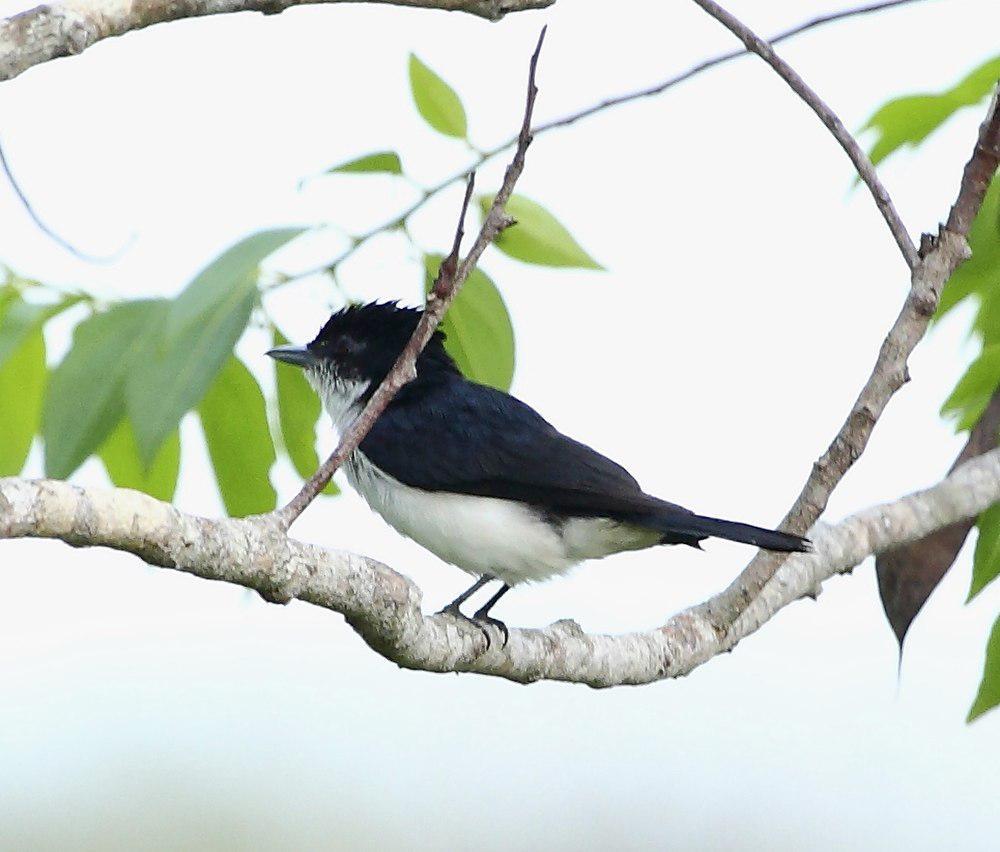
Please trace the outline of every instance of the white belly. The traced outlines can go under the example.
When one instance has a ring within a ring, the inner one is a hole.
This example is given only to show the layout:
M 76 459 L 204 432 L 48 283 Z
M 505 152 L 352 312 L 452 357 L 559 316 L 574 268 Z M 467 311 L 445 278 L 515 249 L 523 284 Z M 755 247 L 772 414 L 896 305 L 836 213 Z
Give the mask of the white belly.
M 348 481 L 391 526 L 447 562 L 475 575 L 488 574 L 510 584 L 542 580 L 564 572 L 582 560 L 601 557 L 624 550 L 647 547 L 657 543 L 660 534 L 605 519 L 569 519 L 562 523 L 550 523 L 531 507 L 511 500 L 427 491 L 407 486 L 375 467 L 360 451 L 355 451 L 345 468 Z

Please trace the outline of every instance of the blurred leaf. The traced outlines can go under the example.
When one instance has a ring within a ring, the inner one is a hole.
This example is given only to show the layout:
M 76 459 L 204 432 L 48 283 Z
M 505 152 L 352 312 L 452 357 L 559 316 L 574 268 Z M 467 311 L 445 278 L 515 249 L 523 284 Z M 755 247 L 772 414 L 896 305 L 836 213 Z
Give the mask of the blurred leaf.
M 412 95 L 419 113 L 432 128 L 445 135 L 460 138 L 467 137 L 467 119 L 461 100 L 451 87 L 415 55 L 411 53 L 409 59 L 409 75 Z
M 976 293 L 986 300 L 995 300 L 1000 292 L 1000 177 L 995 176 L 990 185 L 982 206 L 972 224 L 968 238 L 969 245 L 972 251 L 972 257 L 960 265 L 945 284 L 937 311 L 938 319 L 970 294 Z M 987 342 L 1000 342 L 1000 316 L 992 306 L 987 311 L 981 311 L 975 325 Z
M 0 364 L 19 347 L 21 343 L 44 325 L 48 320 L 81 301 L 83 297 L 79 296 L 67 295 L 54 304 L 42 305 L 25 301 L 11 292 L 7 298 L 0 314 Z
M 938 94 L 921 94 L 905 96 L 888 101 L 873 114 L 863 126 L 862 130 L 873 129 L 877 132 L 870 154 L 871 161 L 876 165 L 901 147 L 917 145 L 923 141 L 959 109 L 979 103 L 989 95 L 1000 76 L 1000 57 L 995 57 L 974 70 L 953 87 Z
M 973 520 L 967 520 L 946 527 L 922 539 L 886 552 L 875 558 L 879 592 L 885 613 L 900 645 L 901 652 L 905 634 L 928 598 L 954 563 L 973 525 Z M 965 462 L 997 447 L 1000 428 L 1000 393 L 995 393 L 986 410 L 973 429 L 966 444 L 950 468 L 950 473 Z
M 994 393 L 1000 385 L 1000 342 L 984 348 L 980 356 L 972 363 L 942 407 L 941 412 L 942 416 L 957 416 L 956 431 L 962 431 L 971 428 L 981 417 Z
M 173 432 L 163 444 L 147 471 L 140 460 L 133 427 L 127 417 L 123 417 L 100 449 L 99 454 L 114 486 L 141 491 L 161 500 L 169 502 L 173 498 L 178 478 L 180 459 L 180 447 L 179 432 Z
M 177 429 L 182 417 L 199 403 L 228 358 L 247 325 L 256 295 L 254 291 L 233 289 L 195 324 L 188 327 L 179 335 L 169 339 L 159 328 L 150 332 L 140 358 L 128 375 L 126 385 L 127 410 L 134 429 L 140 458 L 144 466 L 150 466 L 163 441 Z
M 509 390 L 514 371 L 515 355 L 514 335 L 508 311 L 499 292 L 491 279 L 479 269 L 473 269 L 455 300 L 448 310 L 440 327 L 446 335 L 445 348 L 455 360 L 464 375 L 477 382 L 504 390 Z M 424 256 L 425 274 L 425 292 L 430 292 L 444 256 L 438 253 Z
M 542 206 L 524 196 L 513 194 L 506 205 L 506 211 L 515 220 L 514 224 L 503 231 L 495 242 L 496 247 L 513 258 L 530 263 L 556 267 L 573 267 L 603 270 L 602 266 L 592 259 L 579 245 L 559 221 Z M 495 195 L 485 195 L 478 198 L 483 218 L 487 215 L 494 201 Z
M 1000 618 L 994 624 L 987 645 L 983 676 L 977 695 L 967 717 L 967 722 L 971 722 L 986 712 L 996 707 L 1000 702 Z
M 0 476 L 16 475 L 23 469 L 35 434 L 39 428 L 47 374 L 45 342 L 40 329 L 35 329 L 0 365 L 0 454 Z
M 346 162 L 328 169 L 327 173 L 385 173 L 402 175 L 402 166 L 400 156 L 394 151 L 382 151 L 369 154 Z
M 255 378 L 236 357 L 229 357 L 199 405 L 198 410 L 221 495 L 228 514 L 235 517 L 267 512 L 275 508 L 277 495 L 269 480 L 269 471 L 275 460 L 274 446 L 267 422 L 264 397 Z
M 167 338 L 175 338 L 196 325 L 205 322 L 218 311 L 220 304 L 232 304 L 255 291 L 260 263 L 279 248 L 305 231 L 301 228 L 288 228 L 258 232 L 247 237 L 228 249 L 202 270 L 172 302 L 167 320 Z
M 124 410 L 123 390 L 126 377 L 136 372 L 139 352 L 146 346 L 146 338 L 151 329 L 162 325 L 167 303 L 161 300 L 140 300 L 121 304 L 82 322 L 75 328 L 71 350 L 51 374 L 43 408 L 42 433 L 45 443 L 45 469 L 47 477 L 68 478 L 83 461 L 100 447 L 121 418 Z
M 316 449 L 316 426 L 322 412 L 322 404 L 318 396 L 308 383 L 301 368 L 275 360 L 276 381 L 279 419 L 284 445 L 297 472 L 304 479 L 309 479 L 318 469 L 320 464 Z M 275 346 L 286 345 L 289 341 L 277 328 L 273 328 L 273 341 Z M 338 487 L 331 481 L 322 493 L 333 495 L 340 493 Z
M 979 533 L 974 555 L 973 574 L 967 602 L 971 600 L 1000 574 L 1000 504 L 996 504 L 981 514 L 977 522 Z

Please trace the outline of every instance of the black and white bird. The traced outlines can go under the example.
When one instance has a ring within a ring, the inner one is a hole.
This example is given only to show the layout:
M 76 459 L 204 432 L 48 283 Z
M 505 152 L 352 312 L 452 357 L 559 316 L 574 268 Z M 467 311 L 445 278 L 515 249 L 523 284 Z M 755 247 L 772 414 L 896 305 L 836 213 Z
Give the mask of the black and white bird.
M 507 393 L 466 379 L 444 348 L 444 335 L 437 331 L 417 361 L 415 379 L 402 388 L 343 467 L 349 483 L 386 522 L 448 563 L 480 578 L 442 611 L 465 619 L 458 607 L 492 579 L 502 582 L 500 589 L 471 617 L 480 625 L 493 624 L 507 637 L 505 625 L 489 616 L 490 609 L 512 586 L 561 574 L 579 562 L 662 544 L 684 544 L 696 547 L 706 537 L 717 537 L 778 551 L 807 551 L 809 541 L 796 535 L 704 516 L 645 493 L 625 468 L 558 431 L 529 406 Z M 422 311 L 390 303 L 374 303 L 348 307 L 332 315 L 312 342 L 303 347 L 283 346 L 267 352 L 273 358 L 302 367 L 340 433 L 350 425 L 387 374 L 417 326 Z

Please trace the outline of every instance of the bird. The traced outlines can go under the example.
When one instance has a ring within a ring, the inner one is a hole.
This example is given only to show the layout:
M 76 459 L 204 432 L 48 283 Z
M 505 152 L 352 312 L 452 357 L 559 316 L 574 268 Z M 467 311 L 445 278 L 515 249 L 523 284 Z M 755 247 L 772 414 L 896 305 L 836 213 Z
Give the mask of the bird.
M 348 482 L 391 527 L 446 561 L 479 579 L 440 611 L 480 626 L 490 644 L 489 625 L 500 631 L 505 646 L 510 633 L 503 622 L 489 614 L 493 606 L 514 586 L 560 575 L 582 561 L 658 545 L 681 544 L 699 548 L 705 538 L 716 537 L 781 552 L 808 551 L 811 543 L 799 535 L 702 515 L 644 492 L 635 478 L 621 465 L 557 430 L 529 405 L 501 390 L 472 381 L 463 374 L 445 348 L 445 335 L 439 328 L 416 360 L 416 377 L 402 387 L 343 465 Z M 332 314 L 312 341 L 305 346 L 283 345 L 267 351 L 273 359 L 301 367 L 339 433 L 348 428 L 385 378 L 418 325 L 423 311 L 391 301 L 350 305 Z M 502 585 L 470 618 L 459 609 L 471 596 L 493 580 Z

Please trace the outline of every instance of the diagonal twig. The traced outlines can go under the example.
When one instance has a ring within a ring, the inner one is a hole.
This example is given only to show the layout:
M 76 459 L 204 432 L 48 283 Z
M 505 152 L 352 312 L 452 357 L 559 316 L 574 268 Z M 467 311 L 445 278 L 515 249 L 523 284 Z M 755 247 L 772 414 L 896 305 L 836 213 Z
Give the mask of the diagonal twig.
M 493 147 L 482 151 L 473 164 L 424 190 L 418 199 L 391 219 L 352 239 L 350 245 L 333 260 L 298 273 L 281 276 L 278 280 L 263 288 L 268 291 L 279 288 L 307 277 L 333 271 L 373 238 L 396 228 L 406 221 L 435 197 L 517 143 L 518 139 L 516 134 Z M 658 95 L 710 69 L 747 55 L 751 50 L 744 48 L 721 53 L 700 62 L 684 71 L 645 88 L 615 96 L 559 118 L 535 125 L 530 131 L 536 137 L 555 129 L 568 126 L 611 108 Z M 826 24 L 918 2 L 923 0 L 885 0 L 867 5 L 842 10 L 811 19 L 771 36 L 767 41 L 774 45 Z
M 381 414 L 403 386 L 414 378 L 416 361 L 485 249 L 511 221 L 505 211 L 505 206 L 524 167 L 526 151 L 532 139 L 530 127 L 537 91 L 535 82 L 537 63 L 547 29 L 543 27 L 530 60 L 525 110 L 514 156 L 506 171 L 502 185 L 490 208 L 468 255 L 459 263 L 458 258 L 465 216 L 472 195 L 473 177 L 470 173 L 452 251 L 442 264 L 416 329 L 392 368 L 357 418 L 345 432 L 334 452 L 288 504 L 273 514 L 281 529 L 287 529 L 329 482 L 335 472 L 358 446 Z
M 791 66 L 775 53 L 771 45 L 758 36 L 743 23 L 713 0 L 693 0 L 696 4 L 721 23 L 742 41 L 748 49 L 758 55 L 774 69 L 816 114 L 848 155 L 862 179 L 869 189 L 899 248 L 910 269 L 914 269 L 918 261 L 918 252 L 898 214 L 887 191 L 876 174 L 875 168 L 866 154 L 832 109 L 812 90 Z

